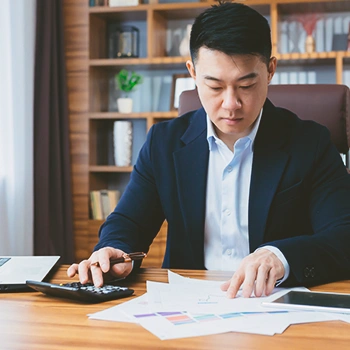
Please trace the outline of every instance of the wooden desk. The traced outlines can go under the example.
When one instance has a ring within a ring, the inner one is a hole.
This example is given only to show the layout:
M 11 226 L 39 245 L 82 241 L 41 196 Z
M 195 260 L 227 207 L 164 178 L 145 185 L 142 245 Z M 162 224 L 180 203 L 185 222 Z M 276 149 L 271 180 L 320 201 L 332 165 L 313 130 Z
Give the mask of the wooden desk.
M 73 350 L 106 349 L 145 349 L 149 350 L 168 349 L 240 349 L 294 349 L 350 349 L 350 325 L 339 321 L 313 323 L 291 326 L 282 335 L 268 336 L 254 335 L 234 332 L 209 336 L 162 341 L 138 325 L 134 324 L 92 320 L 88 319 L 87 314 L 96 312 L 108 308 L 128 299 L 107 302 L 99 304 L 84 304 L 52 298 L 36 292 L 25 293 L 0 293 L 0 350 L 48 350 L 69 349 Z M 136 290 L 134 296 L 141 296 L 145 291 L 145 280 L 167 282 L 167 271 L 160 269 L 142 269 L 140 274 L 128 282 L 128 286 Z M 230 277 L 226 272 L 174 270 L 182 275 L 197 278 L 223 280 Z M 319 291 L 350 292 L 350 280 L 320 286 L 311 289 Z M 52 281 L 57 283 L 67 282 L 66 271 L 67 266 L 62 266 L 50 276 Z

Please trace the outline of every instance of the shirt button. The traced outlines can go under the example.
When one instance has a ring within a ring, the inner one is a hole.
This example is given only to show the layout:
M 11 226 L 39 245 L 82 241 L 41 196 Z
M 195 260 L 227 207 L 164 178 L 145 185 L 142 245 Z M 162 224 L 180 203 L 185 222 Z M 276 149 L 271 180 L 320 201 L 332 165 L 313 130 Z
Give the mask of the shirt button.
M 226 252 L 227 255 L 231 255 L 232 254 L 232 250 L 231 249 L 227 249 Z
M 232 172 L 233 168 L 230 166 L 228 166 L 227 169 L 228 172 Z
M 227 209 L 226 211 L 225 209 L 225 214 L 228 216 L 232 215 L 231 214 L 231 212 Z
M 307 266 L 304 270 L 304 275 L 307 279 L 310 275 L 310 270 Z

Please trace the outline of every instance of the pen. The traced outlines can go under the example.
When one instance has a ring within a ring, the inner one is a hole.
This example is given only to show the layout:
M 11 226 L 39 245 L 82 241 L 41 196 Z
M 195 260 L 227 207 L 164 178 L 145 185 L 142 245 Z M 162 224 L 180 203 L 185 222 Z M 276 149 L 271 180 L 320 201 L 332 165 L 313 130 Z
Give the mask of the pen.
M 110 260 L 110 264 L 111 266 L 118 263 L 130 262 L 134 260 L 140 260 L 148 256 L 147 255 L 147 254 L 143 252 L 133 252 L 135 253 L 123 254 L 123 256 L 115 259 Z M 98 261 L 93 263 L 91 263 L 90 266 L 100 266 Z

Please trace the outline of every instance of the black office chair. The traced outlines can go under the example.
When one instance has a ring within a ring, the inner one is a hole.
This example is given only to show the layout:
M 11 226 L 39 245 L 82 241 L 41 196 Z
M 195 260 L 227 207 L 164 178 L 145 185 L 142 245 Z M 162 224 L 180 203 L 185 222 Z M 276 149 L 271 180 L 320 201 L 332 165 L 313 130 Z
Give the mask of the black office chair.
M 269 85 L 268 97 L 275 106 L 286 108 L 297 114 L 302 119 L 315 121 L 327 127 L 331 134 L 331 138 L 340 153 L 346 155 L 346 164 L 349 169 L 348 156 L 350 145 L 350 90 L 346 85 L 328 84 L 323 84 L 307 85 L 300 84 L 298 85 Z M 181 115 L 189 111 L 198 109 L 202 106 L 196 90 L 183 91 L 180 96 L 179 103 L 178 115 Z

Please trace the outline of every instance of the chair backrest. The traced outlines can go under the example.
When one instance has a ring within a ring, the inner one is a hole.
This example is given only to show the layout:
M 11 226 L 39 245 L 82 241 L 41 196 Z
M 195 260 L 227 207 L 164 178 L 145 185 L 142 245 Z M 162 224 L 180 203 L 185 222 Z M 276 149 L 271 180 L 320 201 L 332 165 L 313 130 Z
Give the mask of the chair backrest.
M 350 147 L 350 91 L 348 87 L 344 85 L 330 84 L 317 84 L 313 85 L 309 84 L 300 84 L 296 85 L 269 85 L 268 97 L 275 106 L 288 109 L 295 113 L 302 119 L 315 121 L 325 126 L 330 130 L 332 142 L 334 143 L 340 153 L 347 154 Z M 183 91 L 180 96 L 178 114 L 181 115 L 189 111 L 198 109 L 202 106 L 196 90 Z

